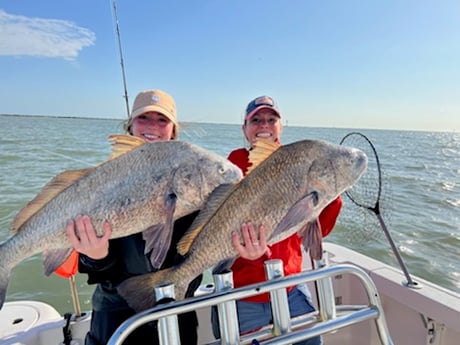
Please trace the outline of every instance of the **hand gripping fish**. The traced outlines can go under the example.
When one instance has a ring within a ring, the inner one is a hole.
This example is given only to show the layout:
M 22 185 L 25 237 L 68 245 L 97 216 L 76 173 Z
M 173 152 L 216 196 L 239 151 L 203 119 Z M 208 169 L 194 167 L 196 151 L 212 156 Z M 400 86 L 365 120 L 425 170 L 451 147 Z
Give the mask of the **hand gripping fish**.
M 322 210 L 339 195 L 349 188 L 360 178 L 367 166 L 367 156 L 358 149 L 336 145 L 322 141 L 304 140 L 281 146 L 266 140 L 259 140 L 250 154 L 250 160 L 253 164 L 248 174 L 237 184 L 218 187 L 209 197 L 205 207 L 200 212 L 185 235 L 178 244 L 178 252 L 186 257 L 184 261 L 174 267 L 153 273 L 130 278 L 120 285 L 119 291 L 134 309 L 141 310 L 151 307 L 155 304 L 153 287 L 172 282 L 175 287 L 175 297 L 179 300 L 184 298 L 189 283 L 202 272 L 213 267 L 228 268 L 238 254 L 232 245 L 232 231 L 240 231 L 242 223 L 251 221 L 255 225 L 264 224 L 268 244 L 276 243 L 296 233 L 303 237 L 303 243 L 315 257 L 321 256 L 321 232 L 317 219 Z
M 66 260 L 72 251 L 65 231 L 67 222 L 81 215 L 89 215 L 99 235 L 103 234 L 103 222 L 108 221 L 113 229 L 112 238 L 122 237 L 142 231 L 146 244 L 146 253 L 152 250 L 151 261 L 154 267 L 160 267 L 169 247 L 174 220 L 201 209 L 210 193 L 221 184 L 230 184 L 239 181 L 242 176 L 240 169 L 222 157 L 194 145 L 179 141 L 170 141 L 147 143 L 136 137 L 125 135 L 116 135 L 109 137 L 113 143 L 113 154 L 109 160 L 97 166 L 81 170 L 66 171 L 58 175 L 47 184 L 42 191 L 19 212 L 11 224 L 12 236 L 0 245 L 0 309 L 5 301 L 11 270 L 24 259 L 40 252 L 45 252 L 45 274 L 49 275 Z

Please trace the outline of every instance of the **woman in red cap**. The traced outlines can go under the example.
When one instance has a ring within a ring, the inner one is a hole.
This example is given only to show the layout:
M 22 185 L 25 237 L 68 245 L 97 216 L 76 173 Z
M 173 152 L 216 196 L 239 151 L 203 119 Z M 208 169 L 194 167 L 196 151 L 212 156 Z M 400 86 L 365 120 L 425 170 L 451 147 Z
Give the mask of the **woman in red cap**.
M 264 261 L 271 259 L 282 259 L 285 277 L 302 271 L 302 249 L 301 245 L 302 239 L 296 234 L 278 243 L 268 246 L 265 239 L 262 224 L 259 229 L 255 229 L 252 223 L 242 224 L 243 238 L 239 238 L 238 232 L 234 232 L 233 241 L 234 245 L 241 256 L 235 260 L 231 268 L 233 274 L 234 286 L 238 287 L 261 282 L 266 280 L 264 266 Z M 281 113 L 272 98 L 267 96 L 261 96 L 251 101 L 247 107 L 244 123 L 242 127 L 243 133 L 250 146 L 258 138 L 265 138 L 280 143 L 280 137 L 282 132 Z M 246 333 L 272 323 L 272 318 L 269 300 L 269 294 L 265 293 L 237 301 L 237 305 L 240 333 Z M 288 293 L 289 309 L 292 317 L 301 315 L 315 311 L 308 288 L 303 285 L 290 287 Z M 343 202 L 339 196 L 323 210 L 319 217 L 323 238 L 332 231 Z M 228 159 L 240 168 L 245 176 L 250 165 L 249 160 L 249 149 L 241 148 L 231 152 Z M 298 343 L 304 345 L 317 345 L 322 344 L 322 338 L 318 336 Z M 218 322 L 214 309 L 213 316 L 213 329 L 215 336 L 219 337 Z

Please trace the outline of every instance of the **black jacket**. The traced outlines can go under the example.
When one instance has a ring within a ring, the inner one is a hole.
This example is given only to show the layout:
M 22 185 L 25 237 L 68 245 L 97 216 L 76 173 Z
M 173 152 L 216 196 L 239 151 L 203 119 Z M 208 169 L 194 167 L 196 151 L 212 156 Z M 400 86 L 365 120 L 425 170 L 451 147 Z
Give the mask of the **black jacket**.
M 106 258 L 99 260 L 94 260 L 84 255 L 80 254 L 79 265 L 79 273 L 88 273 L 88 284 L 98 284 L 93 296 L 92 302 L 94 310 L 119 310 L 129 308 L 126 302 L 117 292 L 117 287 L 120 283 L 128 278 L 138 275 L 149 273 L 154 271 L 147 256 L 144 253 L 145 243 L 140 232 L 129 236 L 110 240 L 109 252 Z M 194 220 L 198 212 L 183 217 L 175 221 L 174 226 L 173 234 L 170 247 L 161 268 L 168 268 L 178 263 L 183 259 L 177 252 L 176 245 Z M 188 294 L 191 295 L 197 289 L 201 281 L 202 274 L 189 285 Z

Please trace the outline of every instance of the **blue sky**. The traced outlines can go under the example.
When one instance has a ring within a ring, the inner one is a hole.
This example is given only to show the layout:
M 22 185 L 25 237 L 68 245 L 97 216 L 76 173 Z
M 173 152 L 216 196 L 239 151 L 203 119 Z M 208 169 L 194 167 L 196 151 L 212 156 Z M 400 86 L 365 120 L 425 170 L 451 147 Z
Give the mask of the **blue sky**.
M 117 0 L 118 15 L 130 106 L 139 91 L 156 87 L 172 94 L 177 101 L 179 121 L 241 123 L 246 104 L 253 98 L 267 93 L 276 100 L 289 124 L 305 126 L 460 131 L 460 1 L 397 0 L 377 1 L 250 0 L 164 1 L 144 0 Z M 126 117 L 120 61 L 111 0 L 1 0 L 0 8 L 0 114 L 25 114 L 111 118 L 122 119 Z

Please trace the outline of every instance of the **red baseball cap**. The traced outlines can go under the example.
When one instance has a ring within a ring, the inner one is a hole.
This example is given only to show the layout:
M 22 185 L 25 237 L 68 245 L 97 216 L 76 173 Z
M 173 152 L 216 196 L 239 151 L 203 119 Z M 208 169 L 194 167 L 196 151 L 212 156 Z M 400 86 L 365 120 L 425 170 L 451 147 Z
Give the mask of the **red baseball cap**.
M 269 109 L 273 110 L 276 114 L 277 116 L 281 118 L 281 114 L 275 102 L 271 97 L 267 96 L 260 96 L 251 101 L 247 106 L 246 111 L 245 119 L 248 120 L 260 110 L 263 109 Z

